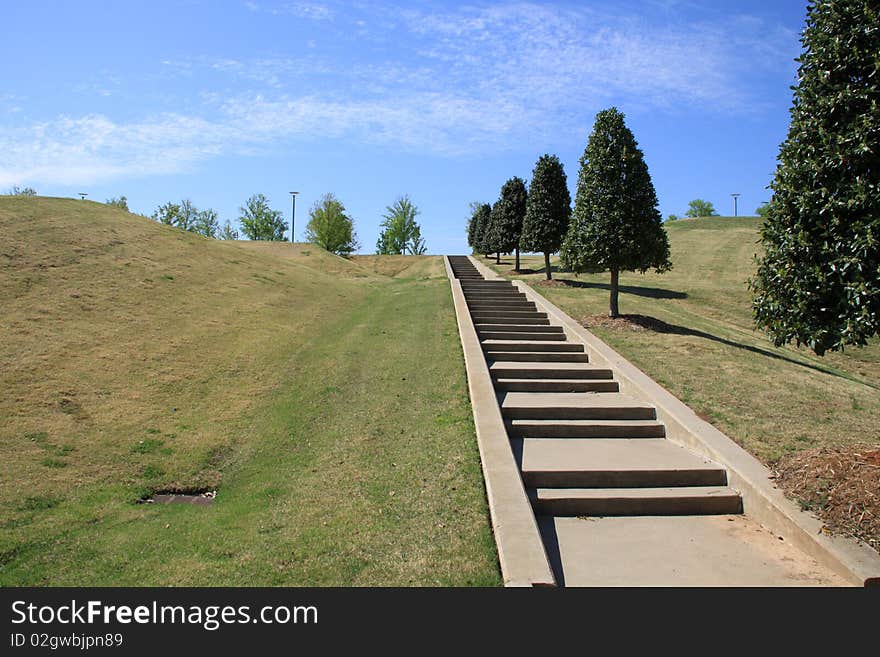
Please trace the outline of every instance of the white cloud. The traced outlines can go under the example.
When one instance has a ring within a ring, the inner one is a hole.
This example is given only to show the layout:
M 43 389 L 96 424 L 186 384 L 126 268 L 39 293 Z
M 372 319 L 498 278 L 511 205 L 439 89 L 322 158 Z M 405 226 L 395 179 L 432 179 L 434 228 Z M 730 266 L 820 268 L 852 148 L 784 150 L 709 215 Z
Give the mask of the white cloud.
M 616 103 L 626 111 L 674 111 L 682 102 L 699 103 L 709 112 L 748 112 L 750 103 L 742 69 L 790 65 L 783 44 L 797 39 L 795 34 L 748 16 L 735 16 L 723 23 L 697 23 L 657 29 L 641 17 L 606 15 L 590 9 L 525 3 L 429 10 L 372 5 L 339 13 L 331 4 L 294 2 L 267 8 L 252 1 L 245 6 L 254 11 L 281 12 L 317 20 L 344 19 L 353 31 L 372 30 L 370 40 L 352 36 L 347 60 L 321 51 L 319 39 L 304 57 L 206 58 L 161 62 L 165 75 L 186 76 L 195 96 L 182 99 L 186 112 L 157 114 L 127 122 L 103 115 L 63 116 L 14 130 L 0 126 L 0 187 L 28 182 L 87 183 L 109 178 L 182 172 L 202 160 L 222 154 L 273 148 L 280 140 L 338 138 L 448 156 L 509 150 L 526 141 L 588 128 L 597 109 Z M 358 56 L 375 45 L 367 64 Z

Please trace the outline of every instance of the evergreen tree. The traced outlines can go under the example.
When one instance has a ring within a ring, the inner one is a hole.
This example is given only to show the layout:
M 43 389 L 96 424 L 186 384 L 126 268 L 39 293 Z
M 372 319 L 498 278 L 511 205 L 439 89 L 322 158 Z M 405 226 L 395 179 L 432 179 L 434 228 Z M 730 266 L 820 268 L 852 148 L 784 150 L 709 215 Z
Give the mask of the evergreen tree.
M 515 252 L 515 269 L 518 273 L 520 268 L 519 245 L 526 210 L 527 194 L 525 183 L 519 177 L 513 177 L 502 186 L 500 196 L 492 209 L 492 221 L 493 241 L 500 252 L 508 253 Z
M 571 213 L 571 200 L 563 167 L 557 156 L 545 154 L 539 158 L 532 173 L 532 179 L 528 190 L 526 208 L 520 240 L 520 248 L 525 252 L 544 252 L 546 279 L 551 280 L 550 255 L 560 249 L 568 227 Z
M 808 345 L 816 354 L 840 350 L 849 344 L 862 345 L 880 332 L 880 55 L 880 4 L 875 0 L 816 0 L 807 10 L 806 28 L 802 37 L 803 51 L 799 59 L 799 83 L 795 88 L 788 136 L 780 148 L 777 167 L 761 236 L 764 250 L 755 278 L 749 283 L 754 293 L 753 306 L 757 326 L 766 331 L 777 346 L 792 342 Z
M 618 300 L 620 271 L 646 271 L 653 267 L 658 273 L 671 269 L 669 244 L 658 207 L 657 197 L 642 153 L 631 131 L 625 126 L 624 115 L 615 108 L 598 112 L 593 130 L 581 160 L 574 212 L 561 254 L 564 266 L 575 272 L 594 272 L 611 271 L 610 317 L 619 316 Z
M 469 244 L 475 253 L 486 255 L 492 252 L 487 238 L 488 231 L 491 227 L 491 213 L 492 205 L 485 203 L 473 202 L 471 205 L 472 215 L 469 224 Z

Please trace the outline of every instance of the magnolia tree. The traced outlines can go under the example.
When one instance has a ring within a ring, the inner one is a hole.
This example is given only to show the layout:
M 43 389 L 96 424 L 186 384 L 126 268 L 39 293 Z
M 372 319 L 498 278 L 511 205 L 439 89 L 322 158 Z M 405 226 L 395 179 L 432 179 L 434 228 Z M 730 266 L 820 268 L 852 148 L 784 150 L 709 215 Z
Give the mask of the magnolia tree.
M 567 231 L 571 213 L 571 200 L 566 177 L 562 164 L 556 156 L 545 154 L 539 158 L 533 170 L 527 197 L 526 207 L 520 240 L 520 248 L 527 252 L 540 252 L 544 253 L 546 278 L 551 280 L 550 254 L 559 251 Z
M 671 268 L 669 243 L 663 224 L 654 187 L 641 151 L 632 133 L 624 124 L 624 115 L 614 107 L 599 113 L 581 161 L 574 212 L 561 252 L 563 265 L 575 272 L 610 272 L 610 317 L 619 317 L 619 272 L 624 271 L 646 271 L 652 267 L 660 273 Z
M 493 206 L 491 213 L 491 223 L 492 241 L 497 254 L 515 252 L 515 271 L 520 270 L 519 246 L 527 202 L 527 191 L 524 181 L 517 177 L 512 177 L 502 186 L 499 198 Z
M 818 355 L 843 349 L 845 345 L 864 345 L 880 332 L 880 119 L 880 9 L 876 0 L 816 0 L 808 8 L 803 40 L 788 135 L 779 152 L 777 168 L 761 234 L 764 253 L 752 282 L 754 314 L 757 326 L 766 331 L 777 346 L 792 342 L 808 345 Z

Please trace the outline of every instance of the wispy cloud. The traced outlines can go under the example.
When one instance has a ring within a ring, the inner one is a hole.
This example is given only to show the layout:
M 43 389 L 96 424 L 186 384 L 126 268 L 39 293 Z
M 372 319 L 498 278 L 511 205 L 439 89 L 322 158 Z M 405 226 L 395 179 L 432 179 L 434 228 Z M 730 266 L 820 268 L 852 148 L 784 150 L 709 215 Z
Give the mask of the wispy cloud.
M 132 121 L 100 115 L 58 117 L 13 130 L 0 128 L 0 187 L 27 182 L 87 183 L 109 178 L 180 172 L 216 155 L 273 148 L 285 139 L 312 140 L 344 137 L 358 142 L 448 156 L 507 151 L 526 141 L 588 128 L 595 111 L 609 104 L 623 105 L 626 111 L 674 112 L 681 103 L 700 103 L 708 112 L 742 113 L 752 105 L 744 69 L 789 66 L 784 44 L 796 41 L 796 35 L 749 16 L 735 16 L 723 22 L 653 25 L 646 18 L 608 14 L 587 8 L 530 3 L 431 9 L 389 5 L 347 6 L 345 13 L 332 3 L 292 2 L 274 6 L 250 1 L 248 9 L 339 23 L 350 33 L 344 48 L 311 48 L 308 55 L 243 58 L 202 57 L 161 63 L 163 71 L 192 79 L 196 94 L 185 99 L 186 112 L 158 113 Z

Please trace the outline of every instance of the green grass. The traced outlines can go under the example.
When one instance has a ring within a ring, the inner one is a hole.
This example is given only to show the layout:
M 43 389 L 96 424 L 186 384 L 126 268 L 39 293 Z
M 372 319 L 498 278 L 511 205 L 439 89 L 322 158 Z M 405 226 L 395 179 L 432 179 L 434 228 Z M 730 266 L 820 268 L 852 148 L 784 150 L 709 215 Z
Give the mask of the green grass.
M 95 202 L 0 197 L 0 322 L 5 338 L 0 352 L 0 585 L 499 585 L 500 577 L 488 517 L 449 288 L 439 258 L 418 264 L 416 275 L 396 278 L 305 245 L 221 243 L 171 229 Z M 154 490 L 206 490 L 219 490 L 212 506 L 137 504 L 138 499 Z
M 635 331 L 596 326 L 591 331 L 766 463 L 773 462 L 784 454 L 817 446 L 880 442 L 880 344 L 876 341 L 864 348 L 853 348 L 821 358 L 802 348 L 775 348 L 765 336 L 753 330 L 747 279 L 755 272 L 754 257 L 758 249 L 759 218 L 720 217 L 677 221 L 666 224 L 672 248 L 673 270 L 664 275 L 621 273 L 620 312 L 657 318 L 666 324 L 663 331 Z M 537 273 L 522 276 L 510 274 L 513 258 L 503 257 L 500 267 L 493 260 L 481 260 L 512 278 L 522 278 L 576 319 L 608 313 L 608 274 L 574 276 L 563 272 L 555 272 L 556 286 L 544 286 L 543 256 L 525 256 L 520 267 L 534 269 Z

